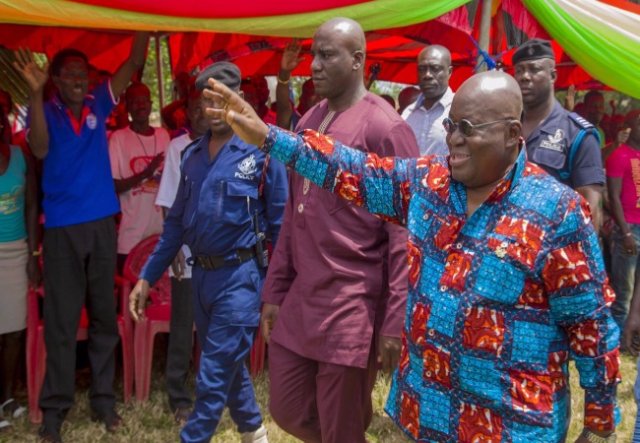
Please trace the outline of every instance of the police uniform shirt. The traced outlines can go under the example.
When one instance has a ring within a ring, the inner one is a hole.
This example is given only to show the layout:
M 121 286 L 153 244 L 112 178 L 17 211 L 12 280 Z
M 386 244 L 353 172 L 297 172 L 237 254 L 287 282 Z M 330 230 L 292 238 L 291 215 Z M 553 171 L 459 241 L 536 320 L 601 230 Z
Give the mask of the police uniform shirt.
M 275 161 L 268 163 L 262 196 L 259 192 L 266 155 L 255 146 L 245 143 L 234 134 L 213 159 L 209 158 L 208 144 L 211 136 L 210 132 L 186 148 L 181 167 L 181 178 L 175 201 L 168 214 L 159 243 L 140 276 L 150 282 L 155 282 L 169 265 L 183 243 L 188 245 L 193 255 L 218 256 L 233 258 L 238 249 L 252 248 L 257 243 L 252 217 L 256 209 L 260 223 L 260 229 L 276 243 L 287 197 L 287 179 L 286 170 L 282 163 Z
M 575 189 L 581 187 L 589 185 L 603 185 L 605 181 L 605 174 L 603 169 L 599 142 L 593 133 L 593 125 L 575 114 L 571 115 L 556 101 L 550 114 L 529 136 L 526 141 L 528 159 L 540 166 L 561 182 Z M 569 166 L 569 150 L 574 139 L 582 129 L 590 129 L 589 133 L 585 135 L 581 143 L 574 152 L 572 161 Z

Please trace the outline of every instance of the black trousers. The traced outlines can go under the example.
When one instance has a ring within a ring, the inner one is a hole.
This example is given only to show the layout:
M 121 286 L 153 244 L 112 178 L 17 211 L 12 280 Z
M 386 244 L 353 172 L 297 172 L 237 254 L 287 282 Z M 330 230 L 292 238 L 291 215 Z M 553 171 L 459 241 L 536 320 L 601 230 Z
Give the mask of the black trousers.
M 166 385 L 170 408 L 173 412 L 178 408 L 190 408 L 193 402 L 192 395 L 185 386 L 192 353 L 193 339 L 193 301 L 191 279 L 179 279 L 171 277 L 171 307 L 170 330 L 166 366 Z
M 45 378 L 40 397 L 40 406 L 44 411 L 44 425 L 59 427 L 74 401 L 76 354 L 76 335 L 82 307 L 86 306 L 89 319 L 88 344 L 88 354 L 92 377 L 90 393 L 90 404 L 93 411 L 98 414 L 108 413 L 115 407 L 115 399 L 113 385 L 115 369 L 114 350 L 119 340 L 114 292 L 114 278 L 116 263 L 116 239 L 115 224 L 112 216 L 99 220 L 65 227 L 45 229 L 43 242 L 45 295 L 43 308 L 44 320 L 44 336 L 47 353 Z

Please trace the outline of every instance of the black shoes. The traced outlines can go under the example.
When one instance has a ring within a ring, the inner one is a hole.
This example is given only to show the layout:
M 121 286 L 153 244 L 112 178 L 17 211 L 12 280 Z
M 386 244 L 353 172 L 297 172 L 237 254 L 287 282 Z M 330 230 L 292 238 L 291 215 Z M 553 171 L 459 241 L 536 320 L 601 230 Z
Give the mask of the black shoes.
M 173 412 L 175 421 L 178 425 L 183 426 L 186 424 L 191 413 L 191 408 L 189 407 L 177 407 Z
M 38 431 L 39 443 L 63 443 L 60 435 L 59 430 L 53 430 L 48 428 L 43 424 Z
M 112 410 L 107 413 L 101 414 L 93 412 L 90 419 L 95 422 L 103 422 L 108 433 L 115 433 L 122 424 L 122 419 L 114 410 Z M 50 426 L 43 424 L 38 431 L 39 443 L 62 443 L 62 439 L 60 435 L 60 427 Z
M 93 412 L 91 416 L 91 420 L 95 422 L 100 422 L 104 423 L 107 432 L 112 433 L 116 432 L 122 424 L 122 418 L 114 409 L 106 413 L 101 413 Z

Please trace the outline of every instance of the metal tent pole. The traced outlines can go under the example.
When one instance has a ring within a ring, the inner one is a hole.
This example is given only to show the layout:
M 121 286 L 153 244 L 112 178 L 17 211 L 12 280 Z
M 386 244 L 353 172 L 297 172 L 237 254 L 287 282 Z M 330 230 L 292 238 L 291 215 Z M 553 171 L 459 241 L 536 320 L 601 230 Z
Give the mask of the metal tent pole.
M 158 87 L 159 109 L 161 110 L 164 106 L 164 94 L 162 58 L 161 44 L 162 36 L 160 33 L 155 33 L 154 37 L 155 39 L 156 63 L 157 75 Z
M 492 0 L 482 0 L 482 9 L 478 43 L 481 49 L 489 54 L 489 52 L 492 10 Z M 480 68 L 476 71 L 481 72 L 487 70 L 487 65 L 483 61 L 482 55 L 478 55 L 476 65 Z

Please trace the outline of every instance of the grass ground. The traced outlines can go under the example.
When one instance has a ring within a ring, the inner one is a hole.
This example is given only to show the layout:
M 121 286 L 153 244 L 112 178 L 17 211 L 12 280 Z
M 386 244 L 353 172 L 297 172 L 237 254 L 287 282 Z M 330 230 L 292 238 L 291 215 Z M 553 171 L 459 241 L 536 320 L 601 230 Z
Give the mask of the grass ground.
M 107 434 L 102 426 L 89 421 L 88 391 L 87 387 L 88 379 L 86 374 L 79 376 L 75 407 L 71 410 L 63 428 L 63 437 L 67 443 L 166 443 L 177 442 L 179 429 L 174 423 L 169 413 L 163 388 L 164 382 L 160 363 L 164 359 L 156 358 L 158 364 L 154 369 L 154 377 L 151 395 L 149 401 L 143 404 L 132 403 L 125 405 L 119 403 L 118 410 L 124 418 L 125 424 L 116 434 Z M 383 412 L 383 406 L 389 387 L 388 378 L 379 377 L 374 394 L 374 419 L 367 433 L 369 443 L 399 443 L 408 441 Z M 622 414 L 622 422 L 618 428 L 618 442 L 623 443 L 630 442 L 633 430 L 636 408 L 633 398 L 633 384 L 636 372 L 635 361 L 625 355 L 622 360 L 623 381 L 618 390 L 618 396 Z M 280 430 L 270 417 L 266 407 L 268 395 L 268 379 L 262 375 L 255 380 L 257 396 L 263 412 L 271 443 L 293 443 L 299 441 Z M 24 417 L 14 422 L 14 431 L 0 435 L 0 443 L 31 443 L 36 441 L 36 428 Z M 572 421 L 568 441 L 573 442 L 582 429 L 582 397 L 577 379 L 577 373 L 572 368 Z M 227 412 L 226 411 L 217 432 L 211 443 L 226 443 L 239 442 L 239 437 Z

